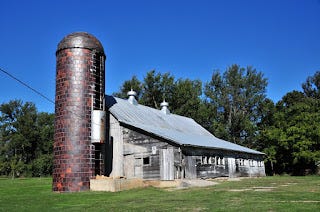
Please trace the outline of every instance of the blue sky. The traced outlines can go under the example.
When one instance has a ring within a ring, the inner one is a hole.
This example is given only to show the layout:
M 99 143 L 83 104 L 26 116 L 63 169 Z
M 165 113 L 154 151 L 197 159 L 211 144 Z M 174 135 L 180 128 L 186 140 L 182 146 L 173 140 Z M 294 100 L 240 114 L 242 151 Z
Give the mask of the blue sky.
M 267 96 L 277 102 L 288 92 L 294 90 L 301 90 L 301 84 L 310 76 L 320 69 L 320 0 L 201 0 L 197 1 L 181 0 L 168 0 L 102 1 L 61 0 L 23 1 L 11 0 L 0 2 L 0 67 L 27 83 L 53 100 L 55 93 L 55 53 L 57 45 L 65 35 L 77 31 L 86 31 L 97 37 L 103 45 L 107 56 L 106 67 L 106 93 L 111 94 L 117 91 L 123 82 L 135 75 L 141 80 L 149 70 L 155 69 L 162 73 L 169 72 L 177 78 L 199 79 L 205 82 L 209 81 L 214 70 L 225 71 L 229 65 L 238 64 L 243 67 L 252 66 L 263 73 L 268 80 Z M 39 111 L 54 112 L 54 105 L 16 82 L 0 72 L 0 103 L 15 99 L 34 102 Z

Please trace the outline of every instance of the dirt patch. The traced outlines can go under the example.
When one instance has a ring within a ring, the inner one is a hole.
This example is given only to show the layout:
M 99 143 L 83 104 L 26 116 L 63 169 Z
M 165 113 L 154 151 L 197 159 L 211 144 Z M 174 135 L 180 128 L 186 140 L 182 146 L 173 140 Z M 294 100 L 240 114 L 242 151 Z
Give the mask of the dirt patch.
M 199 211 L 205 211 L 209 209 L 210 208 L 201 208 L 197 207 L 199 208 L 180 208 L 176 210 L 181 211 L 196 211 L 194 212 Z
M 236 192 L 251 191 L 256 191 L 269 192 L 276 188 L 277 187 L 250 187 L 252 188 L 237 189 L 230 189 L 227 191 Z
M 220 177 L 216 178 L 208 179 L 208 181 L 214 181 L 212 182 L 221 181 L 241 181 L 241 178 L 235 178 L 223 177 Z M 243 178 L 245 178 L 244 176 Z
M 274 190 L 269 188 L 268 188 L 265 188 L 261 189 L 254 189 L 254 191 L 265 192 L 270 192 Z
M 200 180 L 194 179 L 196 180 L 183 180 L 182 179 L 181 186 L 185 187 L 183 186 L 190 187 L 203 187 L 212 186 L 218 184 L 218 182 L 216 182 L 205 180 Z
M 298 183 L 286 183 L 279 186 L 283 187 L 287 187 L 291 185 L 296 185 Z
M 193 187 L 205 187 L 212 186 L 218 184 L 218 182 L 215 182 L 207 180 L 202 180 L 198 179 L 190 180 L 185 179 L 183 180 L 179 180 L 177 185 L 173 187 L 168 188 L 165 190 L 172 191 L 181 189 L 185 189 Z
M 249 189 L 231 189 L 227 191 L 236 192 L 240 192 L 253 190 L 251 189 L 247 188 Z

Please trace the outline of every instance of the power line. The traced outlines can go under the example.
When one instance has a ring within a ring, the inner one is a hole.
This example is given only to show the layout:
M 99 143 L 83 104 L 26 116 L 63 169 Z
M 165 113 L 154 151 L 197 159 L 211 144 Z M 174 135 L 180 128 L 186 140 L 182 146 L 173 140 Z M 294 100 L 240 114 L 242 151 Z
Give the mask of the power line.
M 30 86 L 26 83 L 22 81 L 8 72 L 8 71 L 5 70 L 0 67 L 0 71 L 7 75 L 8 76 L 21 84 L 34 92 L 40 96 L 48 101 L 53 104 L 55 104 L 55 102 L 40 92 Z
M 55 105 L 55 102 L 48 97 L 43 94 L 35 89 L 33 88 L 29 85 L 16 77 L 0 67 L 0 71 L 7 75 L 11 78 L 18 82 L 24 86 L 31 90 L 37 94 L 51 103 Z M 66 108 L 65 108 L 67 111 L 75 115 L 77 118 L 81 119 L 85 118 L 84 117 L 80 115 L 73 111 Z M 102 125 L 101 124 L 93 122 L 92 123 L 93 124 L 98 125 Z

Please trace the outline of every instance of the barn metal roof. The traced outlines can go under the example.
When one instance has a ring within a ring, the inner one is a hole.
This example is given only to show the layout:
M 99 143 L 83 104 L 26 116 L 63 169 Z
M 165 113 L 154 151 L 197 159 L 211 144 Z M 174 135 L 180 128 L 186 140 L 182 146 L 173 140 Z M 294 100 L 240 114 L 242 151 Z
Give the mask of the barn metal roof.
M 187 117 L 173 114 L 167 114 L 160 110 L 138 104 L 132 104 L 126 100 L 110 96 L 106 96 L 106 104 L 110 112 L 119 122 L 142 130 L 183 146 L 191 146 L 209 148 L 221 149 L 242 152 L 261 155 L 265 153 L 257 151 L 220 139 L 216 137 L 192 119 Z

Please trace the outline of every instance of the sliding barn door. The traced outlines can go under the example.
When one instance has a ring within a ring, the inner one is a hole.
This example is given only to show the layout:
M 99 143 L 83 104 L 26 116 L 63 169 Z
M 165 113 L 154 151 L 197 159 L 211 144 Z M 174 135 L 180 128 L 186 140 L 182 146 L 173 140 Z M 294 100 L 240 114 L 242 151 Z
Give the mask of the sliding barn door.
M 173 148 L 170 148 L 166 149 L 161 149 L 160 152 L 160 172 L 161 180 L 174 180 L 174 153 Z

